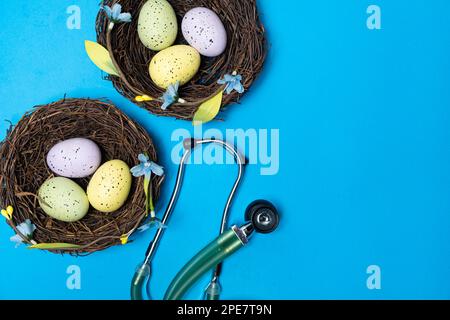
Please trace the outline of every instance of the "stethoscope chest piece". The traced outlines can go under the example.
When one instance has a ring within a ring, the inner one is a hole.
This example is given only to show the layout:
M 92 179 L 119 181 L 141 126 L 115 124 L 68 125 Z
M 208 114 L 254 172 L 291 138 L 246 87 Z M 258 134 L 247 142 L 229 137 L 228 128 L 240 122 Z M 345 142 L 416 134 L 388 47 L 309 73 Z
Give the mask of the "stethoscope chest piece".
M 245 215 L 245 220 L 251 222 L 252 225 L 256 232 L 265 234 L 273 232 L 277 228 L 279 224 L 279 215 L 277 210 L 273 204 L 268 201 L 264 200 L 256 200 L 249 205 L 246 210 Z

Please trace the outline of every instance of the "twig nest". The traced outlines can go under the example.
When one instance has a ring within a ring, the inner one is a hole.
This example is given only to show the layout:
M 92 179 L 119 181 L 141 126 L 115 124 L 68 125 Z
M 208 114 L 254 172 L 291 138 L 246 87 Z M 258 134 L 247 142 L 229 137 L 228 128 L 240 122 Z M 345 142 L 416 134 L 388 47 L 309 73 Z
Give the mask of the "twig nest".
M 118 75 L 113 72 L 109 77 L 116 89 L 127 98 L 154 114 L 188 120 L 195 120 L 196 113 L 206 104 L 219 95 L 222 100 L 215 112 L 223 109 L 231 103 L 238 102 L 244 91 L 249 89 L 262 69 L 266 56 L 266 47 L 265 32 L 259 18 L 255 0 L 156 0 L 120 0 L 122 12 L 130 13 L 133 18 L 130 23 L 118 23 L 110 30 L 111 23 L 103 10 L 99 12 L 96 23 L 98 43 L 111 52 Z M 160 82 L 149 75 L 149 64 L 157 53 L 174 45 L 186 45 L 194 47 L 202 55 L 198 73 L 191 77 L 185 77 L 179 82 L 178 99 L 168 107 L 166 102 L 162 98 L 168 86 L 165 81 Z M 225 87 L 223 83 L 217 82 L 236 71 L 242 82 L 242 91 L 226 90 L 222 96 Z M 104 5 L 111 7 L 118 2 L 114 0 L 105 0 Z M 177 34 L 176 41 L 172 41 L 175 34 Z M 173 20 L 173 11 L 177 17 Z
M 88 204 L 84 193 L 92 176 L 77 179 L 59 178 L 55 179 L 56 174 L 47 165 L 47 154 L 57 143 L 81 136 L 94 142 L 100 149 L 103 164 L 113 159 L 130 167 L 138 165 L 138 154 L 146 153 L 152 161 L 157 161 L 156 151 L 151 139 L 144 129 L 134 122 L 116 107 L 105 101 L 82 99 L 65 99 L 48 105 L 38 106 L 24 115 L 17 125 L 11 128 L 5 139 L 0 145 L 0 157 L 2 161 L 0 165 L 0 200 L 2 209 L 11 206 L 15 209 L 9 224 L 15 227 L 29 221 L 36 227 L 33 236 L 33 242 L 40 244 L 74 244 L 73 248 L 54 250 L 49 247 L 52 252 L 58 252 L 76 254 L 85 254 L 105 249 L 111 246 L 121 244 L 121 238 L 131 233 L 144 222 L 146 215 L 146 204 L 142 178 L 134 178 L 124 184 L 124 189 L 129 189 L 129 196 L 119 205 L 120 209 L 107 213 L 97 210 L 91 205 L 86 213 L 85 209 Z M 50 212 L 48 208 L 44 208 L 46 204 L 55 209 L 60 199 L 47 197 L 46 191 L 39 188 L 48 188 L 58 187 L 65 197 L 69 193 L 74 203 L 80 202 L 79 208 L 71 208 L 77 216 L 86 214 L 82 219 L 72 223 L 69 212 L 67 217 L 54 215 L 62 215 L 66 211 Z M 155 176 L 152 180 L 153 199 L 158 197 L 162 178 Z M 80 186 L 80 193 L 74 193 L 75 187 L 65 191 L 62 187 L 69 187 L 67 183 L 59 185 L 60 179 L 66 179 Z

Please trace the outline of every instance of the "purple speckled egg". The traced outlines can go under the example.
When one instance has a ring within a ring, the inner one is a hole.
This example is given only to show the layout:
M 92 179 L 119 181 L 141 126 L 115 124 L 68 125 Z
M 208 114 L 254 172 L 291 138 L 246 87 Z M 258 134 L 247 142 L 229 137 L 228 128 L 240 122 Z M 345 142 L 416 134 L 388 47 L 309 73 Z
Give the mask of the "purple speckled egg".
M 202 55 L 208 57 L 217 57 L 225 51 L 227 44 L 227 34 L 223 23 L 215 12 L 207 8 L 201 7 L 197 7 L 187 12 L 182 21 L 182 33 L 187 42 L 193 47 Z
M 69 178 L 83 178 L 92 175 L 100 165 L 101 161 L 101 152 L 97 144 L 90 140 L 85 138 L 74 138 L 62 141 L 53 146 L 47 155 L 47 163 L 49 168 L 57 175 Z

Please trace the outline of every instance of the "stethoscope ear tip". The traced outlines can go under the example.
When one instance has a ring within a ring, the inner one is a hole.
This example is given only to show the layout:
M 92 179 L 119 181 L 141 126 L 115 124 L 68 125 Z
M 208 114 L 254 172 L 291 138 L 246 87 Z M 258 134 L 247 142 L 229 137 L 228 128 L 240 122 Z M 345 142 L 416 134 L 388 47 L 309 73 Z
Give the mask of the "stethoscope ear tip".
M 245 215 L 245 220 L 251 222 L 253 227 L 256 232 L 266 234 L 275 231 L 279 224 L 279 213 L 275 206 L 270 202 L 266 200 L 256 200 L 249 205 L 246 210 Z

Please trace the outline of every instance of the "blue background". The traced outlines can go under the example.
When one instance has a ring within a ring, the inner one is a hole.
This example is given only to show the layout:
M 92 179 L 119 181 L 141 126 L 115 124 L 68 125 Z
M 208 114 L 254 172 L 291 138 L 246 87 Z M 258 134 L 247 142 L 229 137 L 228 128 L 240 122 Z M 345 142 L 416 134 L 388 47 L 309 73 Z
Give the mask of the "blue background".
M 241 223 L 245 206 L 255 198 L 267 198 L 276 203 L 284 216 L 277 232 L 266 236 L 256 235 L 248 247 L 226 261 L 222 282 L 224 289 L 223 298 L 313 299 L 450 298 L 450 162 L 449 111 L 450 31 L 448 25 L 450 2 L 446 0 L 346 1 L 323 0 L 311 1 L 285 1 L 259 0 L 259 8 L 272 47 L 263 74 L 238 106 L 231 108 L 225 115 L 227 121 L 208 124 L 205 128 L 280 129 L 280 170 L 276 176 L 261 176 L 259 165 L 250 165 L 233 207 L 232 222 Z M 166 167 L 167 177 L 159 207 L 165 207 L 176 173 L 176 165 L 171 162 L 170 153 L 176 142 L 170 140 L 172 132 L 180 127 L 192 130 L 190 123 L 151 116 L 119 95 L 85 55 L 84 39 L 95 40 L 94 24 L 99 1 L 77 0 L 23 1 L 4 0 L 2 4 L 0 71 L 0 128 L 3 138 L 8 119 L 16 123 L 23 113 L 34 105 L 47 103 L 64 97 L 108 97 L 149 131 L 156 142 L 162 164 Z M 9 239 L 13 231 L 4 222 L 0 226 L 0 298 L 77 299 L 127 299 L 131 277 L 152 235 L 147 232 L 125 247 L 118 246 L 82 259 L 14 248 Z M 152 286 L 154 298 L 161 298 L 171 279 L 186 261 L 215 235 L 221 211 L 235 172 L 234 166 L 189 166 L 182 195 L 156 258 Z M 369 4 L 378 4 L 382 11 L 382 30 L 368 31 L 366 10 Z M 366 268 L 374 263 L 382 269 L 382 290 L 368 290 Z M 81 30 L 66 29 L 66 7 L 78 4 L 82 14 Z M 79 265 L 82 271 L 81 290 L 68 290 L 66 268 L 73 264 Z M 188 296 L 198 299 L 207 281 L 206 277 Z

